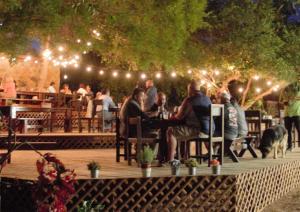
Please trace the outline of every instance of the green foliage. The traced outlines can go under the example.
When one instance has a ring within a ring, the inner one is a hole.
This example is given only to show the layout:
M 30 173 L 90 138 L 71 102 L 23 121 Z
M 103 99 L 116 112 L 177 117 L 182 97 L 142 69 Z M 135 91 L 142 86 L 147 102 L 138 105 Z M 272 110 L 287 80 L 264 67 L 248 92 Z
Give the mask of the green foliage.
M 92 200 L 90 201 L 84 201 L 82 205 L 83 206 L 79 206 L 77 211 L 80 212 L 98 212 L 104 209 L 105 207 L 104 205 L 100 204 L 94 204 L 96 203 Z
M 100 170 L 101 168 L 101 167 L 98 162 L 94 161 L 93 161 L 87 164 L 87 166 L 88 170 L 92 170 L 90 171 L 95 170 Z
M 153 162 L 154 156 L 154 152 L 149 146 L 145 146 L 141 152 L 140 155 L 140 162 L 143 164 L 151 164 L 152 160 Z
M 84 50 L 85 46 L 76 44 L 75 39 L 80 38 L 83 40 L 91 40 L 93 44 L 92 50 L 99 52 L 102 56 L 104 61 L 109 64 L 115 64 L 128 63 L 133 68 L 139 67 L 145 70 L 153 64 L 168 66 L 174 66 L 179 62 L 187 42 L 191 34 L 196 30 L 204 26 L 203 18 L 205 14 L 206 0 L 175 0 L 171 1 L 165 0 L 161 1 L 153 0 L 142 1 L 124 0 L 125 1 L 101 0 L 97 1 L 91 0 L 74 0 L 70 1 L 52 0 L 30 0 L 26 1 L 14 0 L 9 0 L 4 3 L 0 3 L 0 7 L 3 12 L 0 16 L 0 20 L 3 20 L 3 25 L 0 32 L 0 51 L 13 55 L 22 54 L 28 50 L 28 41 L 34 38 L 44 41 L 50 37 L 51 42 L 55 45 L 60 43 L 67 44 L 70 49 Z M 100 37 L 92 36 L 91 30 L 96 29 L 100 32 Z
M 195 158 L 191 158 L 185 161 L 185 165 L 188 167 L 199 167 L 199 164 Z

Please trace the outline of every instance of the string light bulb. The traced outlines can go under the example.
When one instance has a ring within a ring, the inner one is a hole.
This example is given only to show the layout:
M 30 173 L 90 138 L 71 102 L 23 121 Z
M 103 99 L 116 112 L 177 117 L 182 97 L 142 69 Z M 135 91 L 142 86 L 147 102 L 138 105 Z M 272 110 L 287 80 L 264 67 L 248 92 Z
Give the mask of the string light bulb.
M 74 68 L 78 68 L 79 66 L 76 62 L 74 65 Z
M 63 46 L 59 46 L 58 49 L 58 51 L 63 52 L 64 51 L 64 47 Z
M 87 43 L 87 46 L 91 46 L 92 44 L 89 40 Z
M 256 89 L 256 93 L 260 93 L 261 92 L 261 88 L 256 88 L 255 91 Z
M 260 79 L 259 75 L 255 75 L 254 74 L 253 79 L 257 81 L 258 80 Z
M 31 60 L 33 58 L 29 55 L 25 57 L 24 62 L 27 62 Z
M 192 74 L 192 70 L 190 68 L 187 72 L 188 74 Z
M 205 74 L 206 76 L 207 72 L 206 70 L 202 70 L 201 72 L 204 76 Z
M 64 79 L 68 79 L 68 77 L 65 73 L 64 78 Z
M 171 75 L 171 77 L 175 78 L 177 76 L 176 72 L 172 72 Z
M 131 78 L 131 74 L 129 73 L 127 73 L 126 76 L 126 78 Z
M 49 49 L 47 49 L 43 51 L 43 56 L 46 58 L 50 57 L 52 53 Z
M 272 82 L 271 81 L 267 81 L 267 85 L 270 86 L 272 85 Z
M 244 90 L 241 86 L 238 90 L 239 93 L 242 93 Z
M 146 79 L 147 78 L 146 74 L 142 73 L 141 76 L 142 79 Z
M 76 41 L 77 43 L 81 43 L 81 39 L 77 39 Z
M 99 72 L 100 75 L 103 75 L 104 73 L 103 69 L 102 71 L 101 69 Z
M 33 62 L 36 64 L 38 64 L 38 61 L 36 60 Z
M 215 70 L 214 73 L 217 77 L 220 73 L 220 71 L 219 70 Z
M 161 77 L 161 73 L 156 73 L 155 77 L 158 79 L 162 78 Z
M 118 72 L 115 71 L 112 73 L 113 77 L 117 77 L 118 76 Z
M 92 67 L 91 66 L 87 66 L 89 67 L 86 67 L 86 71 L 88 72 L 92 71 Z

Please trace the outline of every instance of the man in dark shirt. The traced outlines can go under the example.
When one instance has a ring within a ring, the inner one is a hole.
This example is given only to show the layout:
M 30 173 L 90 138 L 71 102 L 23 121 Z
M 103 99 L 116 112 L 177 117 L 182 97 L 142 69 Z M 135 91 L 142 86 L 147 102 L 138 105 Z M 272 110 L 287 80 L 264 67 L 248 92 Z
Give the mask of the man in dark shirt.
M 144 90 L 140 88 L 135 88 L 130 98 L 125 102 L 123 107 L 122 108 L 120 113 L 121 121 L 123 124 L 123 130 L 121 130 L 121 134 L 125 135 L 126 133 L 125 134 L 127 127 L 128 127 L 128 136 L 131 137 L 135 137 L 136 135 L 136 128 L 132 126 L 127 126 L 126 125 L 128 118 L 134 118 L 140 116 L 142 120 L 149 120 L 150 118 L 143 110 L 144 94 L 145 96 Z M 142 130 L 144 131 L 142 132 L 144 137 L 152 137 L 154 136 L 152 131 L 150 130 L 145 126 L 143 126 Z
M 194 81 L 189 84 L 188 89 L 188 97 L 186 97 L 182 103 L 178 112 L 175 116 L 175 119 L 180 120 L 184 120 L 186 124 L 181 126 L 169 128 L 168 132 L 169 158 L 170 161 L 174 160 L 176 149 L 178 139 L 185 139 L 185 140 L 199 136 L 202 134 L 208 134 L 209 128 L 209 117 L 196 115 L 193 108 L 196 106 L 200 106 L 208 110 L 211 104 L 211 100 L 200 91 L 201 86 L 199 82 Z

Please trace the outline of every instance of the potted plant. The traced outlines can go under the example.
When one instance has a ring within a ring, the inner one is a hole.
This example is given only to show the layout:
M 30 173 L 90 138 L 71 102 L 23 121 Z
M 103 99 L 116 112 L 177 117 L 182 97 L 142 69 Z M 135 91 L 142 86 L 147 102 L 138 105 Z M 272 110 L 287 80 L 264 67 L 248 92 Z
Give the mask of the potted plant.
M 154 158 L 154 152 L 149 146 L 145 146 L 143 150 L 141 151 L 140 156 L 140 160 L 142 172 L 143 177 L 150 177 L 151 175 L 151 164 Z
M 212 174 L 216 175 L 220 175 L 221 170 L 221 166 L 218 160 L 215 159 L 211 161 L 210 164 L 212 168 Z
M 100 174 L 100 171 L 101 167 L 98 162 L 93 161 L 91 162 L 87 165 L 88 169 L 89 171 L 90 169 L 91 174 L 91 178 L 99 178 Z
M 82 206 L 79 206 L 77 211 L 80 212 L 97 212 L 103 210 L 105 208 L 104 205 L 100 204 L 97 203 L 91 200 L 92 201 L 83 201 L 83 202 Z
M 196 175 L 197 169 L 197 168 L 199 165 L 196 159 L 192 158 L 188 159 L 185 163 L 188 168 L 189 172 L 189 175 Z
M 179 176 L 180 174 L 180 161 L 178 160 L 172 160 L 174 161 L 170 161 L 171 170 L 171 174 L 174 175 Z

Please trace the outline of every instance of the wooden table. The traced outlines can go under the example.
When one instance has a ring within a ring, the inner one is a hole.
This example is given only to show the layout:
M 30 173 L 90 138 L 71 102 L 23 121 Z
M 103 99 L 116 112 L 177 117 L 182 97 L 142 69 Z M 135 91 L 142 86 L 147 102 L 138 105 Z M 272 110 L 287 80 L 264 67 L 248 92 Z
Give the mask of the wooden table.
M 164 119 L 151 119 L 149 120 L 145 120 L 142 122 L 142 126 L 147 127 L 153 129 L 159 129 L 160 131 L 160 136 L 161 138 L 159 144 L 159 155 L 158 157 L 161 162 L 167 161 L 168 151 L 167 136 L 166 134 L 169 127 L 173 127 L 183 125 L 185 124 L 184 121 L 180 120 Z

